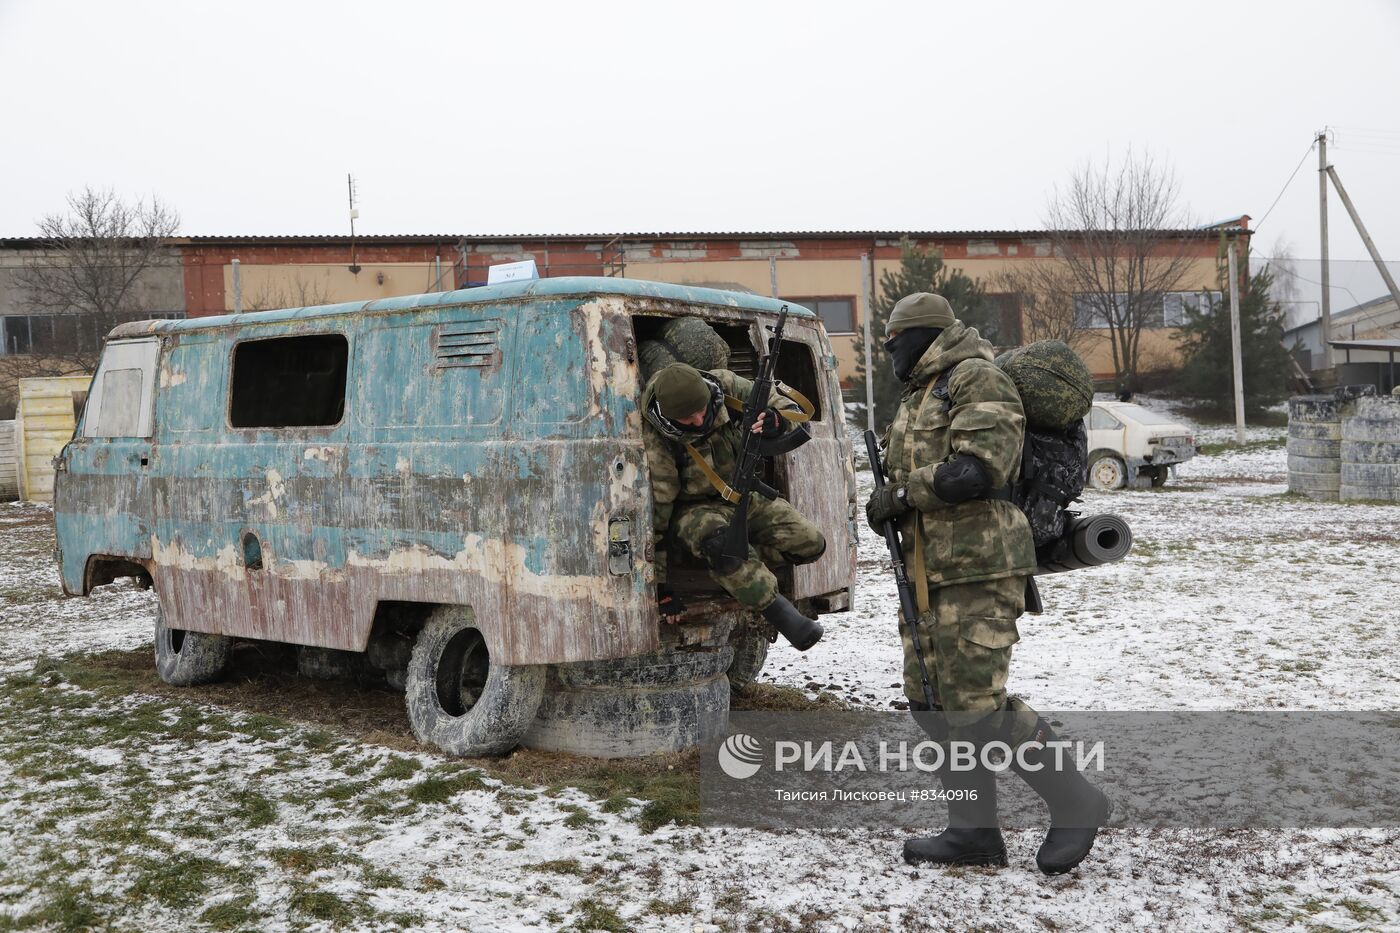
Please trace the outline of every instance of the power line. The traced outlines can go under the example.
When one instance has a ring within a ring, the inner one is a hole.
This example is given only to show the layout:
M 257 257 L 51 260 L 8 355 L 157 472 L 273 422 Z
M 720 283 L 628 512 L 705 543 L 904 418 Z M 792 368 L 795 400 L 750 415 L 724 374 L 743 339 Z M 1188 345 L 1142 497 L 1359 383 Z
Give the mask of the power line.
M 1293 181 L 1310 154 L 1316 146 L 1316 141 L 1310 144 L 1290 176 L 1258 224 L 1255 225 L 1253 232 L 1257 232 L 1279 202 L 1286 191 Z

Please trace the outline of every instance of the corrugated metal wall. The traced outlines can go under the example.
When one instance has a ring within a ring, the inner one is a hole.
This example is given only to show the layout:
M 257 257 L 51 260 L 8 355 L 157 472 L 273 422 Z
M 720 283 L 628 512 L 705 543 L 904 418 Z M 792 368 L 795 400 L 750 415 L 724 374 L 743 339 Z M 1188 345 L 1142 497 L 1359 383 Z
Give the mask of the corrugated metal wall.
M 0 501 L 11 501 L 19 497 L 17 461 L 17 447 L 15 435 L 15 420 L 0 421 Z
M 29 501 L 52 502 L 54 483 L 53 459 L 73 435 L 78 405 L 87 392 L 91 379 L 89 375 L 19 379 L 20 396 L 16 421 L 19 452 L 20 497 Z

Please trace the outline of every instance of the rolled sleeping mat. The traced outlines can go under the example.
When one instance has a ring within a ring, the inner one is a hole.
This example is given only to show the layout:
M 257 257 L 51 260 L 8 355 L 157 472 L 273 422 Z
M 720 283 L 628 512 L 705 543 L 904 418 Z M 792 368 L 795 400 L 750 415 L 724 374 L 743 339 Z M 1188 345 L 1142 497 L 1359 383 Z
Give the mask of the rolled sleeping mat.
M 1130 552 L 1133 532 L 1122 517 L 1110 513 L 1091 516 L 1077 516 L 1069 521 L 1061 538 L 1042 550 L 1041 562 L 1036 571 L 1037 575 L 1056 573 L 1099 566 L 1121 560 Z

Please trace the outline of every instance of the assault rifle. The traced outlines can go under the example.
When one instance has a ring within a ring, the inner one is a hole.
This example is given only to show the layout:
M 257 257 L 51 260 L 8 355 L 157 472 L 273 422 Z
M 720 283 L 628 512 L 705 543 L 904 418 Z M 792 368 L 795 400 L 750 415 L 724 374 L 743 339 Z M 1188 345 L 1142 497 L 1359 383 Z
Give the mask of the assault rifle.
M 734 569 L 749 556 L 748 514 L 751 495 L 756 492 L 771 500 L 780 494 L 761 479 L 760 474 L 765 460 L 794 450 L 811 438 L 806 423 L 798 423 L 789 431 L 774 438 L 765 438 L 751 430 L 768 408 L 775 381 L 774 373 L 782 344 L 783 333 L 788 313 L 787 305 L 782 305 L 768 345 L 768 352 L 759 363 L 750 394 L 744 406 L 740 425 L 743 447 L 737 459 L 729 487 L 739 495 L 733 515 L 725 532 L 719 552 L 722 564 Z
M 930 683 L 921 641 L 918 637 L 917 625 L 919 614 L 917 603 L 903 558 L 899 535 L 893 519 L 885 521 L 882 530 L 889 552 L 901 609 L 901 627 L 906 630 L 912 643 L 919 670 L 923 695 L 930 711 L 937 707 Z M 887 482 L 875 432 L 866 430 L 864 437 L 876 489 L 883 488 Z M 923 568 L 915 568 L 920 573 Z

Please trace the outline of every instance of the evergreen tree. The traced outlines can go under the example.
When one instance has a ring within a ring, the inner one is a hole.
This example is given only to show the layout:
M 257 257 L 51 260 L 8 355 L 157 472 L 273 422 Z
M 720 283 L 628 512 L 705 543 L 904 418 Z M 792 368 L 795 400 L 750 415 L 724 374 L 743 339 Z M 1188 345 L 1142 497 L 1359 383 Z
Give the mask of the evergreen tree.
M 874 345 L 871 349 L 874 374 L 875 423 L 877 431 L 883 432 L 894 418 L 904 386 L 895 378 L 883 347 L 886 321 L 895 304 L 909 294 L 924 292 L 940 294 L 948 300 L 958 318 L 995 344 L 998 340 L 1000 325 L 998 309 L 986 298 L 983 285 L 959 271 L 948 269 L 938 252 L 916 248 L 907 237 L 901 240 L 901 264 L 896 271 L 884 271 L 880 278 L 880 292 L 875 298 L 870 330 Z M 856 425 L 862 428 L 866 425 L 864 343 L 863 333 L 858 333 L 855 342 L 857 374 L 852 383 L 851 396 L 856 402 L 851 417 Z
M 1249 278 L 1240 299 L 1240 325 L 1245 409 L 1256 412 L 1288 396 L 1291 365 L 1289 351 L 1283 346 L 1284 311 L 1270 296 L 1274 273 L 1266 266 Z M 1231 318 L 1226 272 L 1222 277 L 1223 301 L 1204 302 L 1201 308 L 1187 308 L 1186 321 L 1177 339 L 1181 341 L 1185 360 L 1181 378 L 1184 392 L 1223 412 L 1233 410 L 1233 378 Z

